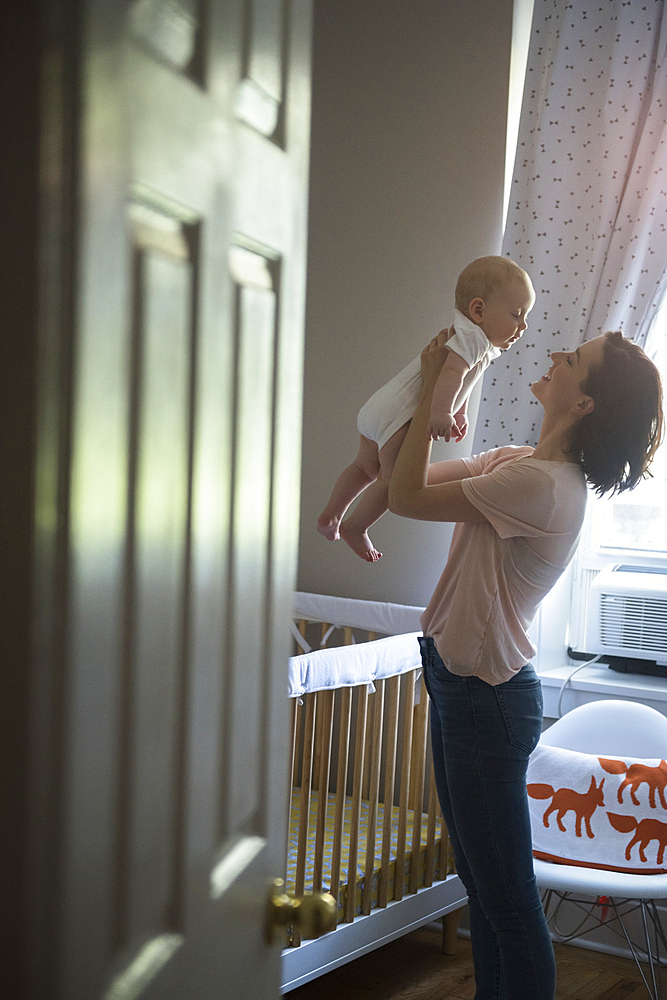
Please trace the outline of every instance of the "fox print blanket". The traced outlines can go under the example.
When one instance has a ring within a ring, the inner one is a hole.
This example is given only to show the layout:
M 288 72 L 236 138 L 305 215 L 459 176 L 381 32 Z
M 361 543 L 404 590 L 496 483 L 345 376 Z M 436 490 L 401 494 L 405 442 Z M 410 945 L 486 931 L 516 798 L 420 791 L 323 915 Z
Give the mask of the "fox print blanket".
M 663 759 L 622 759 L 591 755 L 539 744 L 528 761 L 527 788 L 531 820 L 534 856 L 547 861 L 633 873 L 660 874 L 667 871 L 667 799 L 667 762 Z

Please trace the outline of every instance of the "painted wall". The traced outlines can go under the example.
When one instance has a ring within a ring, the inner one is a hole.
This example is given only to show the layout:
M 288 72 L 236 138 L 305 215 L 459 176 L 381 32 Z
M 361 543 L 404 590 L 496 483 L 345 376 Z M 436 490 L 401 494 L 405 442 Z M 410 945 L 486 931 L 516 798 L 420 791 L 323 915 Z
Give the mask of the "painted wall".
M 444 564 L 451 534 L 450 526 L 409 521 L 387 513 L 370 533 L 384 557 L 375 565 L 366 564 L 341 541 L 330 544 L 317 533 L 315 523 L 338 473 L 354 458 L 358 446 L 357 411 L 370 394 L 413 358 L 433 335 L 451 322 L 455 281 L 461 269 L 476 256 L 500 252 L 513 0 L 315 0 L 312 142 L 299 588 L 320 593 L 421 605 L 427 602 Z M 467 454 L 471 433 L 461 446 L 435 446 L 434 458 Z

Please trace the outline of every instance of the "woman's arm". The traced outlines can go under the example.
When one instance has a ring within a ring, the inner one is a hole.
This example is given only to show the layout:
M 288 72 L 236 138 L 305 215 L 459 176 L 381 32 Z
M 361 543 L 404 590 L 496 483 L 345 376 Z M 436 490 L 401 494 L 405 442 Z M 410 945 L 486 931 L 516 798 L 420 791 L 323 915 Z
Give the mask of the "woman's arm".
M 437 462 L 430 463 L 428 473 L 428 485 L 436 485 L 448 482 L 457 481 L 467 478 L 471 475 L 465 462 L 461 459 L 450 459 Z
M 448 331 L 444 330 L 422 351 L 422 367 L 423 387 L 419 402 L 396 460 L 389 486 L 389 509 L 400 516 L 421 520 L 482 522 L 488 519 L 464 496 L 460 480 L 468 477 L 465 464 L 460 461 L 437 463 L 429 474 L 429 463 L 431 444 L 427 431 L 434 388 L 447 353 L 446 340 Z

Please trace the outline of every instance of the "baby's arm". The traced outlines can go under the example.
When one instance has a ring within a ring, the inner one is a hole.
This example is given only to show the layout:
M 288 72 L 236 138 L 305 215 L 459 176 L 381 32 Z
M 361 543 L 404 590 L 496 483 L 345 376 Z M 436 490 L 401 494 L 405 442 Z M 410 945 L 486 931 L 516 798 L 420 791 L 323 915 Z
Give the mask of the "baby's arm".
M 456 426 L 458 433 L 455 437 L 458 442 L 466 436 L 468 429 L 468 418 L 467 416 L 468 400 L 467 396 L 463 403 L 457 412 L 454 414 Z
M 450 349 L 437 381 L 434 389 L 428 429 L 428 434 L 434 441 L 443 436 L 448 442 L 453 433 L 458 440 L 463 436 L 452 411 L 456 399 L 462 387 L 465 375 L 469 369 L 468 364 L 454 351 Z M 465 415 L 465 403 L 459 412 L 463 409 Z

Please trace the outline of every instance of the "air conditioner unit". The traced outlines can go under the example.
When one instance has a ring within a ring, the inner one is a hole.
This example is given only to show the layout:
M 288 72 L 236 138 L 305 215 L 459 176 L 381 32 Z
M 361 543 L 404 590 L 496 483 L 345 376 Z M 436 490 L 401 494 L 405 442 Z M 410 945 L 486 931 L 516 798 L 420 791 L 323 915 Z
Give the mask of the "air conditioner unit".
M 609 565 L 598 574 L 591 584 L 585 634 L 585 648 L 587 652 L 620 657 L 654 660 L 661 665 L 667 665 L 667 570 L 623 565 Z

